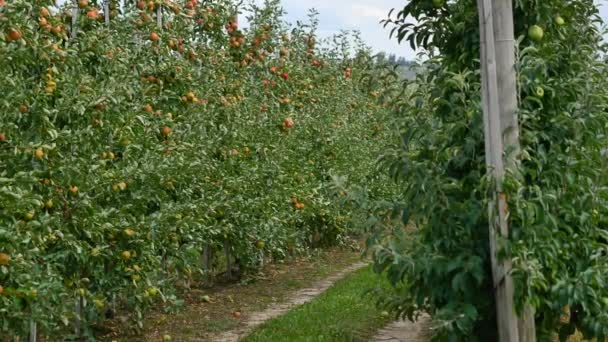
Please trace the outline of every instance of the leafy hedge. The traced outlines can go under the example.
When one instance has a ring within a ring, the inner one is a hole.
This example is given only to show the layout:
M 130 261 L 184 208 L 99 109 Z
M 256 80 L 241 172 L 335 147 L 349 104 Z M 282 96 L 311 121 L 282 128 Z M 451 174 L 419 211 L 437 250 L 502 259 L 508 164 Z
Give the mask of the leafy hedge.
M 376 105 L 372 94 L 359 89 L 356 81 L 366 62 L 367 48 L 345 35 L 336 37 L 334 45 L 319 45 L 315 40 L 316 21 L 291 28 L 281 21 L 279 1 L 267 1 L 264 7 L 250 7 L 250 28 L 240 29 L 234 16 L 235 2 L 219 0 L 207 5 L 194 0 L 110 3 L 110 27 L 105 27 L 102 9 L 93 1 L 79 1 L 78 35 L 71 39 L 68 32 L 73 19 L 71 8 L 56 8 L 51 0 L 0 1 L 0 264 L 0 336 L 26 336 L 29 322 L 37 322 L 40 334 L 57 334 L 75 321 L 74 300 L 81 297 L 87 300 L 84 317 L 88 325 L 101 322 L 108 306 L 127 311 L 141 327 L 145 310 L 158 301 L 174 301 L 173 284 L 202 270 L 197 258 L 205 246 L 220 250 L 228 241 L 232 255 L 243 267 L 256 268 L 264 255 L 280 259 L 312 247 L 338 243 L 351 228 L 349 214 L 335 203 L 340 194 L 329 186 L 332 176 L 347 175 L 352 183 L 371 185 L 376 177 L 369 172 L 385 133 L 378 129 L 384 109 Z M 162 7 L 162 27 L 157 27 L 157 7 Z

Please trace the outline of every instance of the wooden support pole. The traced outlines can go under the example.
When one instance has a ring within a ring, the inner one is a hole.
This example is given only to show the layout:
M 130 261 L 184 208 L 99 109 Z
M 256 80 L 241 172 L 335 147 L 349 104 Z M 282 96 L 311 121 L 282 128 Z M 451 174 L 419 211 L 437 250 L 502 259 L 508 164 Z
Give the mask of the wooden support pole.
M 162 6 L 159 5 L 156 10 L 156 12 L 157 26 L 162 29 L 163 22 L 162 17 Z
M 37 324 L 35 321 L 31 320 L 29 324 L 29 342 L 36 342 L 37 340 Z
M 518 321 L 514 305 L 514 284 L 510 273 L 512 266 L 510 258 L 498 259 L 498 252 L 502 250 L 501 242 L 509 236 L 508 217 L 506 197 L 502 190 L 502 183 L 505 172 L 503 157 L 504 152 L 501 121 L 509 121 L 505 118 L 501 118 L 501 113 L 515 114 L 517 107 L 516 101 L 512 103 L 503 99 L 510 99 L 511 94 L 500 94 L 507 91 L 508 81 L 500 79 L 510 72 L 514 74 L 514 63 L 507 65 L 508 58 L 501 58 L 501 63 L 497 65 L 496 36 L 502 37 L 508 29 L 505 24 L 510 20 L 512 29 L 512 11 L 504 12 L 504 6 L 499 6 L 500 10 L 495 11 L 494 5 L 502 1 L 510 4 L 510 0 L 478 0 L 479 20 L 480 25 L 482 92 L 486 161 L 488 172 L 492 174 L 495 188 L 492 195 L 488 210 L 489 216 L 489 231 L 493 282 L 495 290 L 495 297 L 497 314 L 498 336 L 500 342 L 519 342 Z M 502 53 L 507 49 L 508 42 L 501 42 Z M 495 23 L 494 16 L 501 17 Z M 506 104 L 510 106 L 506 109 L 501 108 Z M 515 62 L 513 57 L 510 62 Z M 510 44 L 514 43 L 512 39 Z
M 71 31 L 71 38 L 76 38 L 77 36 L 77 26 L 79 14 L 80 13 L 77 0 L 74 0 L 74 3 L 72 9 Z
M 75 334 L 78 338 L 82 336 L 83 325 L 84 319 L 84 299 L 82 296 L 78 296 L 76 300 L 75 310 L 76 312 L 76 317 Z
M 105 23 L 106 27 L 109 27 L 110 23 L 110 0 L 105 0 L 104 3 L 104 15 Z
M 515 44 L 512 0 L 493 0 L 494 35 L 497 71 L 497 80 L 500 117 L 500 125 L 504 149 L 503 160 L 506 173 L 516 177 L 520 175 L 519 169 L 521 165 L 520 158 L 521 149 L 518 116 L 517 90 L 515 64 Z M 536 342 L 535 320 L 535 313 L 531 305 L 525 305 L 518 318 L 518 332 L 520 342 Z
M 209 245 L 208 244 L 203 248 L 202 259 L 202 266 L 205 273 L 209 273 L 211 266 L 211 249 Z
M 230 255 L 230 244 L 228 240 L 227 239 L 224 243 L 224 247 L 226 262 L 226 274 L 228 279 L 232 279 L 232 267 Z

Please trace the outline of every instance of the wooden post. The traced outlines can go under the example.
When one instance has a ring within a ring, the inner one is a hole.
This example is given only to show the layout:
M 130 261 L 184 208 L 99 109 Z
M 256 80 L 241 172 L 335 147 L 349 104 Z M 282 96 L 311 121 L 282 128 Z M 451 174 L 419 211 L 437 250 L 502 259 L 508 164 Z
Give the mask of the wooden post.
M 31 320 L 30 322 L 29 341 L 30 342 L 36 342 L 37 340 L 37 324 L 35 321 Z
M 162 29 L 163 22 L 162 19 L 162 6 L 159 5 L 156 10 L 156 12 L 157 26 Z
M 74 0 L 74 3 L 72 8 L 72 12 L 71 31 L 71 38 L 76 38 L 77 36 L 77 26 L 79 14 L 79 9 L 77 0 Z
M 207 244 L 203 249 L 202 258 L 202 266 L 205 273 L 209 273 L 211 266 L 211 249 L 210 245 Z
M 514 305 L 514 284 L 510 273 L 512 266 L 511 259 L 499 259 L 497 254 L 501 249 L 501 240 L 508 237 L 508 229 L 506 197 L 502 190 L 502 183 L 505 172 L 503 160 L 503 140 L 501 126 L 501 113 L 514 113 L 517 107 L 506 110 L 501 110 L 501 98 L 510 98 L 509 94 L 500 94 L 500 91 L 506 91 L 506 83 L 498 79 L 509 71 L 514 72 L 514 63 L 509 66 L 505 65 L 505 59 L 501 59 L 501 64 L 497 65 L 496 36 L 497 31 L 501 37 L 505 30 L 504 24 L 510 19 L 504 18 L 510 14 L 494 10 L 494 4 L 492 0 L 478 0 L 481 44 L 482 94 L 486 159 L 488 171 L 492 174 L 495 188 L 488 208 L 489 218 L 489 229 L 493 284 L 494 284 L 497 315 L 498 335 L 500 342 L 519 342 L 518 321 Z M 494 15 L 502 17 L 496 22 L 500 25 L 495 26 Z M 504 1 L 510 4 L 510 0 L 494 0 L 494 2 Z M 499 82 L 503 87 L 499 90 Z M 510 21 L 512 25 L 512 12 Z
M 232 267 L 230 257 L 230 244 L 228 240 L 227 239 L 224 243 L 224 247 L 226 262 L 226 274 L 228 279 L 232 279 Z
M 497 69 L 497 76 L 500 116 L 500 125 L 504 150 L 503 159 L 506 172 L 516 177 L 519 176 L 521 146 L 518 117 L 518 103 L 515 64 L 515 45 L 512 0 L 493 0 L 495 54 Z M 518 332 L 520 342 L 535 342 L 536 338 L 534 310 L 531 305 L 525 305 L 523 311 L 518 319 Z
M 75 334 L 78 338 L 82 335 L 82 331 L 84 318 L 84 299 L 80 294 L 77 298 L 75 307 L 76 315 L 76 319 Z
M 109 27 L 110 23 L 110 1 L 112 0 L 105 0 L 104 3 L 104 15 L 105 23 L 106 27 Z

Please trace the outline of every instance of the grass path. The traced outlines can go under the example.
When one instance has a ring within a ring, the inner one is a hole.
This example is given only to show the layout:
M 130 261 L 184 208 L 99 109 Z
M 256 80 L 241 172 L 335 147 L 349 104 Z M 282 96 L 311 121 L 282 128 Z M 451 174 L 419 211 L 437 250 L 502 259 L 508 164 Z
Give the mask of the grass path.
M 136 334 L 128 333 L 129 323 L 122 323 L 117 319 L 106 327 L 100 341 L 161 342 L 163 335 L 170 335 L 173 341 L 216 341 L 215 338 L 228 331 L 237 331 L 247 327 L 252 316 L 280 303 L 289 302 L 300 289 L 309 288 L 320 281 L 341 272 L 346 268 L 360 261 L 360 251 L 347 249 L 335 248 L 321 251 L 317 256 L 310 258 L 302 258 L 279 264 L 270 264 L 259 274 L 254 275 L 237 284 L 217 286 L 213 288 L 195 287 L 184 292 L 181 296 L 185 299 L 184 306 L 179 312 L 165 313 L 162 306 L 147 315 L 143 332 Z M 211 301 L 203 300 L 206 295 Z
M 388 320 L 376 306 L 372 297 L 364 295 L 366 290 L 379 286 L 389 286 L 385 279 L 374 274 L 370 267 L 366 267 L 338 281 L 333 286 L 313 300 L 290 311 L 286 314 L 263 324 L 250 335 L 242 340 L 246 342 L 317 341 L 329 341 L 333 342 L 348 341 L 368 341 L 376 331 L 387 324 Z
M 368 264 L 363 262 L 358 262 L 327 278 L 312 285 L 311 287 L 300 290 L 295 293 L 285 302 L 276 304 L 261 312 L 252 314 L 241 328 L 226 332 L 217 336 L 213 336 L 210 340 L 216 342 L 235 342 L 251 333 L 257 327 L 272 319 L 288 313 L 293 308 L 309 302 L 313 300 L 335 284 L 335 283 L 349 274 L 366 266 Z

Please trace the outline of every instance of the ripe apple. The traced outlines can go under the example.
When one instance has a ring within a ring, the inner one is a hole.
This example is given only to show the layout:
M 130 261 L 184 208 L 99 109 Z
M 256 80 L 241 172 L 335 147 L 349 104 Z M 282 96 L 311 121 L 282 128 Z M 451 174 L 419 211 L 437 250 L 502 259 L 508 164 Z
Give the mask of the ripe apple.
M 8 35 L 8 41 L 16 41 L 21 39 L 22 37 L 22 32 L 16 29 L 9 29 L 7 33 Z
M 45 88 L 45 93 L 49 94 L 53 94 L 56 88 L 56 85 L 50 85 L 51 83 L 55 83 L 51 81 L 52 82 L 48 82 L 47 81 L 47 86 Z
M 5 253 L 0 253 L 0 266 L 7 266 L 10 262 L 11 258 L 10 255 L 9 255 Z
M 123 251 L 121 254 L 121 258 L 124 260 L 129 260 L 131 257 L 131 252 L 129 251 Z
M 83 9 L 89 6 L 89 4 L 88 0 L 79 0 L 78 3 L 79 8 Z
M 285 80 L 289 79 L 289 74 L 286 72 L 282 74 L 281 77 Z
M 143 1 L 138 1 L 136 6 L 137 6 L 138 9 L 143 10 L 146 8 L 146 3 Z
M 290 128 L 294 127 L 295 123 L 294 123 L 293 119 L 289 118 L 286 118 L 283 123 L 283 127 L 286 129 L 290 129 Z
M 19 107 L 19 112 L 22 113 L 27 113 L 29 111 L 29 107 L 27 105 L 23 104 L 22 103 Z
M 146 112 L 152 113 L 154 110 L 152 106 L 148 104 L 148 105 L 143 106 L 143 110 Z
M 57 26 L 52 27 L 51 32 L 57 35 L 61 34 L 63 30 L 63 27 L 59 25 Z
M 238 320 L 241 316 L 241 312 L 240 311 L 237 311 L 233 312 L 233 317 L 237 318 Z
M 46 7 L 42 7 L 40 10 L 40 16 L 44 18 L 48 18 L 50 16 L 50 12 L 49 11 Z
M 167 137 L 172 134 L 172 128 L 171 128 L 167 126 L 166 126 L 161 129 L 161 134 L 165 137 Z
M 159 35 L 155 32 L 152 32 L 149 37 L 150 40 L 153 41 L 153 42 L 158 40 L 159 39 Z
M 45 154 L 44 149 L 40 147 L 38 148 L 37 148 L 35 152 L 35 156 L 37 159 L 41 159 L 44 158 Z
M 122 191 L 125 191 L 127 188 L 127 184 L 123 181 L 117 184 L 118 188 Z
M 296 203 L 295 205 L 296 209 L 303 209 L 305 206 L 305 204 L 303 203 Z
M 2 132 L 1 134 L 0 132 L 0 143 L 5 142 L 6 142 L 7 138 L 6 139 L 6 134 Z
M 99 16 L 98 9 L 95 8 L 87 12 L 86 17 L 87 15 L 87 18 L 94 20 L 98 19 Z

